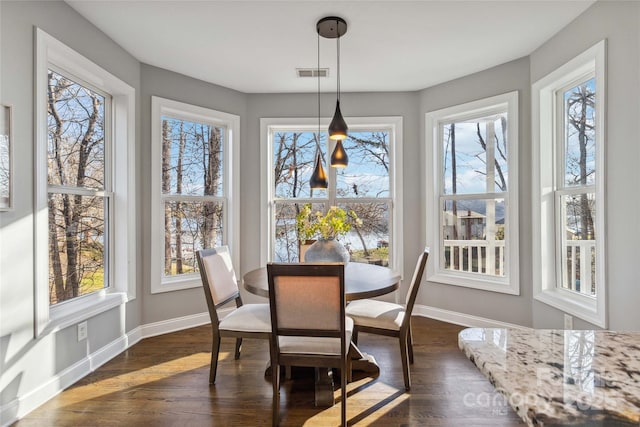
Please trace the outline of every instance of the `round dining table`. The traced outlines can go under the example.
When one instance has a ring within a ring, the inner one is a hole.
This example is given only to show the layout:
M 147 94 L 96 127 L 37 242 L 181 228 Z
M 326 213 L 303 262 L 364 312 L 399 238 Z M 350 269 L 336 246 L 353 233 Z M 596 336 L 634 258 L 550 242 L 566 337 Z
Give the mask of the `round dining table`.
M 389 268 L 377 265 L 353 262 L 349 262 L 345 267 L 345 296 L 347 301 L 377 297 L 395 291 L 400 286 L 401 274 Z M 333 381 L 332 376 L 328 374 L 327 368 L 320 369 L 316 367 L 316 376 L 315 399 L 316 406 L 330 406 L 334 404 Z M 246 290 L 251 293 L 267 298 L 269 297 L 268 277 L 266 266 L 248 272 L 243 277 L 243 283 Z M 379 374 L 379 368 L 373 356 L 362 351 L 351 341 L 349 352 L 352 362 L 352 369 L 375 375 Z
M 348 262 L 345 267 L 345 295 L 347 301 L 377 297 L 395 291 L 400 286 L 401 274 L 389 268 L 377 265 L 353 262 Z M 269 294 L 268 285 L 268 279 L 266 266 L 248 272 L 243 277 L 243 283 L 246 290 L 253 294 L 268 298 Z

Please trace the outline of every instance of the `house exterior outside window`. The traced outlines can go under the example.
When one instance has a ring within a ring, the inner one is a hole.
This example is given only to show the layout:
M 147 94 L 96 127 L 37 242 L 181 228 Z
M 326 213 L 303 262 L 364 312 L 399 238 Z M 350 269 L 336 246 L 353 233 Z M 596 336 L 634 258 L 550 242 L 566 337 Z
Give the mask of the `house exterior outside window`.
M 426 114 L 427 173 L 426 177 L 427 199 L 427 243 L 432 252 L 433 267 L 428 273 L 428 280 L 448 284 L 513 294 L 519 294 L 518 249 L 517 156 L 518 146 L 518 100 L 517 91 L 432 112 Z
M 534 244 L 534 298 L 565 312 L 602 327 L 606 327 L 606 303 L 604 237 L 605 213 L 604 209 L 605 99 L 605 40 L 597 44 L 533 84 L 534 202 L 534 235 L 542 236 Z

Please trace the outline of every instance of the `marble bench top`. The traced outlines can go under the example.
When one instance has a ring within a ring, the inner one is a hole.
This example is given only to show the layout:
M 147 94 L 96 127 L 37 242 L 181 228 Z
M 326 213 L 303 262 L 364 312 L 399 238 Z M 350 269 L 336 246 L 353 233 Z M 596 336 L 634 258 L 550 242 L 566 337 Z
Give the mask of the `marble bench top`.
M 509 404 L 528 425 L 535 426 L 578 425 L 583 426 L 640 426 L 640 332 L 626 332 L 579 330 L 549 330 L 482 328 L 468 328 L 459 333 L 459 347 L 490 381 L 498 392 L 502 393 Z M 498 404 L 494 401 L 487 399 L 485 404 Z

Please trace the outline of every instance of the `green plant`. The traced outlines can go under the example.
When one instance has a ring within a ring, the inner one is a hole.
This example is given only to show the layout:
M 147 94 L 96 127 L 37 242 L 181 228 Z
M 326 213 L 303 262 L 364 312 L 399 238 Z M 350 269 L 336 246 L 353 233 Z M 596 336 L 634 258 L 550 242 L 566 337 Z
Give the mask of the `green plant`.
M 320 211 L 312 212 L 311 205 L 312 204 L 308 203 L 303 205 L 302 209 L 296 217 L 296 221 L 299 240 L 303 241 L 315 238 L 332 239 L 342 236 L 350 230 L 353 224 L 359 226 L 363 223 L 352 209 L 348 213 L 343 209 L 336 206 L 331 206 L 325 215 Z

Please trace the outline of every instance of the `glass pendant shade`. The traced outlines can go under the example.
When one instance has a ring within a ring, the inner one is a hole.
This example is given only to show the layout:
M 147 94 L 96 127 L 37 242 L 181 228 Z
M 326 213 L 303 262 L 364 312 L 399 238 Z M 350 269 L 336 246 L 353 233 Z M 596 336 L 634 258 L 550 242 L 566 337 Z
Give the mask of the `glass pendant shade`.
M 341 113 L 340 106 L 340 101 L 337 99 L 335 112 L 332 120 L 328 128 L 329 136 L 330 140 L 342 140 L 347 137 L 348 127 Z
M 309 182 L 310 182 L 310 189 L 328 189 L 328 183 L 327 176 L 322 165 L 322 160 L 321 155 L 322 154 L 318 153 L 315 164 L 314 170 Z
M 342 140 L 338 140 L 335 147 L 331 157 L 331 163 L 330 163 L 332 167 L 345 168 L 348 164 L 348 156 L 342 144 Z

